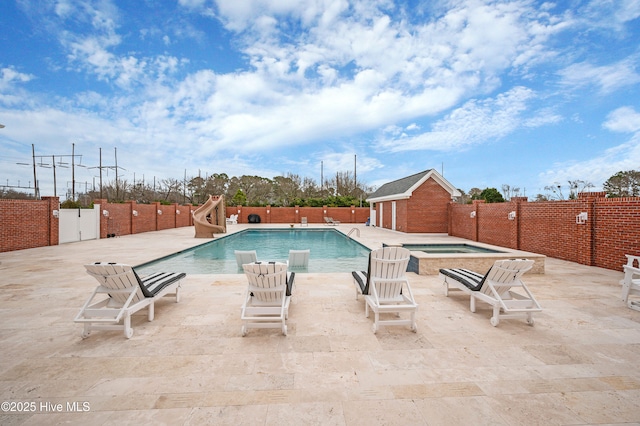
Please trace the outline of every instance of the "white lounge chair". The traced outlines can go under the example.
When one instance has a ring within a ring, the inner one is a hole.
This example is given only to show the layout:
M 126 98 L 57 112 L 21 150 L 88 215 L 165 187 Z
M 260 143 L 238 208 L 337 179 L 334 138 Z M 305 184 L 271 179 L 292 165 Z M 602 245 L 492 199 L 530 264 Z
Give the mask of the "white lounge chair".
M 335 220 L 331 217 L 324 217 L 324 219 L 327 225 L 338 226 L 340 223 L 340 221 L 337 221 Z
M 511 259 L 509 260 L 497 260 L 485 275 L 461 268 L 447 269 L 440 269 L 440 276 L 443 280 L 445 296 L 448 296 L 449 290 L 454 289 L 460 290 L 470 295 L 470 312 L 476 312 L 476 299 L 487 303 L 493 307 L 493 314 L 490 320 L 491 325 L 495 326 L 499 324 L 500 319 L 524 317 L 529 325 L 534 325 L 533 313 L 543 310 L 523 281 L 519 278 L 533 267 L 534 261 L 525 259 Z
M 625 255 L 627 258 L 627 263 L 623 266 L 624 274 L 625 272 L 624 278 L 621 282 L 622 286 L 622 293 L 621 298 L 626 303 L 629 308 L 640 311 L 640 300 L 630 300 L 629 296 L 640 296 L 640 256 Z
M 308 269 L 309 260 L 310 256 L 310 249 L 304 250 L 290 250 L 287 264 L 290 269 Z
M 226 219 L 226 224 L 237 224 L 238 215 L 236 214 L 231 214 L 229 218 Z
M 287 335 L 286 319 L 288 319 L 288 311 L 295 277 L 295 273 L 287 274 L 287 264 L 279 262 L 257 262 L 242 265 L 248 281 L 248 285 L 241 309 L 242 331 L 242 337 L 246 335 L 249 328 L 281 328 L 283 335 Z
M 301 228 L 302 226 L 307 227 L 308 225 L 308 221 L 307 217 L 302 217 L 301 220 Z
M 234 251 L 238 268 L 241 269 L 244 264 L 252 263 L 257 261 L 257 252 L 254 250 L 243 251 L 239 250 Z
M 85 324 L 81 337 L 86 338 L 93 329 L 114 330 L 123 330 L 126 338 L 132 338 L 131 315 L 148 306 L 148 320 L 152 321 L 154 317 L 154 303 L 159 299 L 165 296 L 174 296 L 179 303 L 181 281 L 187 274 L 183 273 L 157 273 L 141 278 L 137 274 L 131 266 L 123 264 L 99 262 L 85 266 L 88 274 L 92 276 L 100 283 L 86 302 L 75 318 L 75 322 Z M 94 300 L 100 295 L 105 295 L 101 300 Z
M 369 317 L 369 308 L 373 311 L 375 315 L 373 329 L 375 334 L 380 326 L 395 325 L 409 325 L 412 331 L 417 332 L 415 314 L 418 306 L 415 300 L 406 275 L 406 271 L 410 256 L 409 250 L 401 247 L 385 247 L 370 252 L 368 271 L 356 271 L 352 272 L 356 289 L 356 299 L 360 293 L 365 295 L 365 315 Z M 401 312 L 409 312 L 410 318 L 406 319 L 380 320 L 380 314 L 394 313 L 399 317 Z

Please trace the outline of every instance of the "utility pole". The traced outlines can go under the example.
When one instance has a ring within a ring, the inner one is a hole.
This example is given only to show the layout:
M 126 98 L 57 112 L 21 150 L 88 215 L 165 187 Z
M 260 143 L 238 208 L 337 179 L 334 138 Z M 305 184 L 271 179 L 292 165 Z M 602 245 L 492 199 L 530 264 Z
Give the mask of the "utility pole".
M 72 201 L 75 202 L 75 163 L 74 158 L 75 160 L 75 143 L 72 143 Z
M 354 195 L 356 194 L 357 190 L 357 156 L 358 155 L 354 154 Z
M 324 187 L 323 170 L 323 161 L 321 161 L 321 197 L 325 196 L 324 195 Z
M 103 169 L 114 169 L 116 173 L 116 201 L 119 197 L 118 176 L 118 169 L 120 168 L 117 164 L 117 148 L 114 148 L 116 156 L 115 157 L 115 166 L 103 166 L 102 161 L 102 148 L 99 148 L 99 166 L 95 167 L 90 167 L 90 169 L 95 168 L 99 169 L 100 200 L 104 198 L 103 191 Z
M 33 143 L 32 145 L 32 157 L 33 163 L 34 183 L 34 197 L 35 199 L 39 199 L 38 188 L 36 172 L 35 152 L 35 148 Z

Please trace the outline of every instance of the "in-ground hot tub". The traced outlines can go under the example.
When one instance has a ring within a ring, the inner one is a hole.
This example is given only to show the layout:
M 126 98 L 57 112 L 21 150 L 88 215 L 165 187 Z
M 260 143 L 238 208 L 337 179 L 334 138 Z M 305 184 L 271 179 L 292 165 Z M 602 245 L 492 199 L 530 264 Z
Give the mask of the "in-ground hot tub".
M 475 242 L 471 244 L 467 243 L 409 244 L 398 244 L 411 251 L 411 257 L 408 268 L 408 272 L 414 272 L 420 275 L 437 275 L 440 268 L 465 268 L 484 274 L 497 260 L 519 258 L 525 258 L 534 260 L 534 265 L 529 273 L 538 274 L 544 274 L 545 256 L 538 254 Z

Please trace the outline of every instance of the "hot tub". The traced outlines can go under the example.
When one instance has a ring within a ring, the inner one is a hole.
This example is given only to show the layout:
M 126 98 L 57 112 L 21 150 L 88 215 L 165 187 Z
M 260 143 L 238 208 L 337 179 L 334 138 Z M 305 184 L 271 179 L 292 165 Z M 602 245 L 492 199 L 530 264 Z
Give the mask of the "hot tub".
M 534 260 L 534 267 L 527 273 L 536 274 L 544 274 L 545 256 L 539 254 L 474 242 L 473 244 L 465 243 L 458 243 L 418 244 L 414 243 L 400 244 L 383 244 L 387 245 L 399 245 L 411 251 L 411 257 L 408 268 L 408 272 L 414 272 L 420 275 L 437 275 L 440 268 L 464 268 L 484 273 L 498 260 L 518 258 L 525 258 Z

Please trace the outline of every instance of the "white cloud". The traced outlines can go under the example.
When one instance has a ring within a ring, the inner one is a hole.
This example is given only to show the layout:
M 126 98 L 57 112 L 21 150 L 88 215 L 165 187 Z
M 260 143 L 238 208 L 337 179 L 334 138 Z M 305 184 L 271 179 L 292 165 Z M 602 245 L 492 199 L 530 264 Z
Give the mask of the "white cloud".
M 640 17 L 640 1 L 636 0 L 590 0 L 579 14 L 588 24 L 591 28 L 600 28 L 606 30 L 613 29 L 617 31 L 624 31 L 624 25 Z
M 460 149 L 482 143 L 488 140 L 502 138 L 522 125 L 541 125 L 524 119 L 523 114 L 527 109 L 527 103 L 535 97 L 534 91 L 523 87 L 516 87 L 507 92 L 496 97 L 483 100 L 470 100 L 461 107 L 454 110 L 444 118 L 433 124 L 431 131 L 415 135 L 393 128 L 390 135 L 385 137 L 378 142 L 379 149 L 394 152 L 413 150 L 446 150 Z M 546 123 L 550 120 L 543 120 L 542 123 Z
M 640 131 L 640 113 L 636 112 L 634 108 L 625 106 L 626 107 L 621 107 L 613 111 L 607 116 L 607 120 L 603 123 L 603 127 L 615 132 L 636 132 Z
M 635 133 L 629 141 L 605 151 L 593 158 L 585 161 L 569 161 L 556 163 L 552 168 L 538 175 L 542 186 L 550 185 L 556 182 L 566 185 L 569 180 L 583 180 L 591 183 L 595 185 L 594 191 L 601 189 L 601 185 L 611 176 L 620 171 L 633 170 L 637 170 L 640 163 L 640 133 Z
M 543 186 L 558 182 L 565 184 L 570 180 L 580 179 L 599 185 L 619 171 L 637 170 L 640 163 L 640 114 L 632 107 L 624 106 L 610 112 L 602 126 L 612 132 L 633 133 L 630 139 L 626 142 L 596 154 L 595 158 L 589 160 L 578 162 L 573 161 L 558 163 L 552 168 L 540 174 L 539 178 Z
M 11 91 L 15 87 L 17 83 L 25 83 L 31 81 L 34 77 L 32 75 L 16 71 L 13 67 L 8 67 L 0 69 L 0 91 L 5 92 Z
M 596 66 L 585 62 L 573 64 L 558 72 L 562 79 L 562 83 L 573 88 L 582 88 L 586 86 L 593 85 L 599 88 L 600 92 L 606 94 L 624 87 L 634 85 L 640 82 L 640 75 L 635 70 L 635 57 L 631 57 L 610 65 Z

